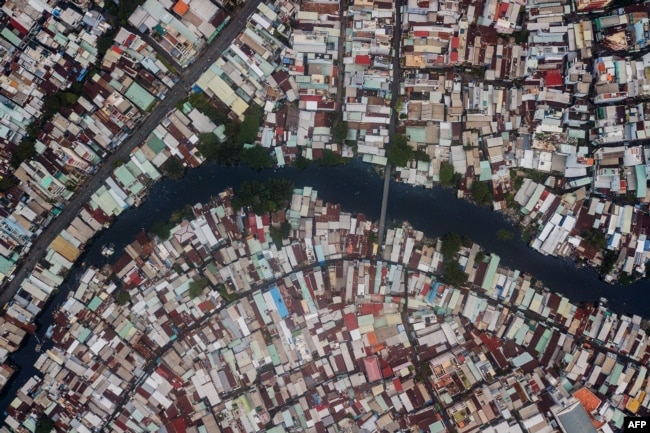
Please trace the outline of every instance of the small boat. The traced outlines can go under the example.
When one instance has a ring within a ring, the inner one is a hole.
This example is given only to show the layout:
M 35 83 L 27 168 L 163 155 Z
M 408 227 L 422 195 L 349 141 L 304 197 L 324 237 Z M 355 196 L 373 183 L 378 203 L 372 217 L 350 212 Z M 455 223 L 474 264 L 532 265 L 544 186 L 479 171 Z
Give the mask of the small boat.
M 602 306 L 606 306 L 608 302 L 608 300 L 604 297 L 600 297 L 599 300 L 600 305 Z
M 37 343 L 35 347 L 35 351 L 39 353 L 41 352 L 42 348 L 42 344 L 40 340 L 37 335 L 34 335 L 35 338 Z
M 101 251 L 102 256 L 107 257 L 109 257 L 113 255 L 115 251 L 114 250 L 114 246 L 111 244 L 103 246 L 103 247 Z

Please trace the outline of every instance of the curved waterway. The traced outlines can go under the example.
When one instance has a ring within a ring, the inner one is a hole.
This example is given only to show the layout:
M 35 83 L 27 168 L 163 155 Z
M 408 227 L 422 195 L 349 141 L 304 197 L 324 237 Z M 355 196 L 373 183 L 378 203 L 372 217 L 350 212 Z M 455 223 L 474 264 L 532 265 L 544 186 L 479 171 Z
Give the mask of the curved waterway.
M 527 272 L 551 289 L 566 296 L 574 303 L 594 301 L 605 296 L 609 301 L 609 308 L 618 313 L 633 313 L 650 319 L 650 280 L 641 281 L 624 287 L 608 285 L 599 280 L 595 272 L 587 268 L 578 268 L 570 261 L 544 256 L 532 250 L 520 238 L 518 230 L 503 216 L 486 208 L 480 208 L 466 201 L 457 199 L 454 191 L 441 188 L 425 189 L 392 182 L 390 189 L 387 222 L 405 220 L 432 238 L 451 231 L 468 236 L 487 250 L 501 256 L 501 265 Z M 119 216 L 111 227 L 99 234 L 80 260 L 87 265 L 101 266 L 110 261 L 99 254 L 103 244 L 115 244 L 116 253 L 114 260 L 142 229 L 149 230 L 155 222 L 168 219 L 174 211 L 187 204 L 204 203 L 224 189 L 230 187 L 237 189 L 245 179 L 261 181 L 274 177 L 291 179 L 297 187 L 313 186 L 324 201 L 341 204 L 342 210 L 354 213 L 363 213 L 374 221 L 379 219 L 383 182 L 369 165 L 354 161 L 347 166 L 325 167 L 314 165 L 302 171 L 291 168 L 256 172 L 245 167 L 224 168 L 210 163 L 188 171 L 183 179 L 176 181 L 166 179 L 155 184 L 146 200 L 139 208 L 129 209 Z M 22 368 L 0 396 L 0 413 L 4 412 L 19 388 L 37 371 L 33 366 L 39 355 L 35 352 L 36 338 L 30 335 L 23 348 L 13 355 L 14 363 Z M 56 307 L 66 299 L 68 290 L 73 287 L 83 271 L 78 264 L 38 320 L 38 337 L 42 341 Z M 515 240 L 498 240 L 496 233 L 500 228 L 518 233 Z M 51 343 L 45 342 L 43 350 L 50 347 Z

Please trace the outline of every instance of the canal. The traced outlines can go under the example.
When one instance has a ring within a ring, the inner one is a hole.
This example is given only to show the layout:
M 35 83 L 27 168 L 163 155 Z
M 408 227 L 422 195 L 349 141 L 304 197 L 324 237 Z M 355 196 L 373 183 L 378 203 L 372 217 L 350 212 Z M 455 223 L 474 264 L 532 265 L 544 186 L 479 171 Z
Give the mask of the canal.
M 469 237 L 487 250 L 500 256 L 502 265 L 529 273 L 554 291 L 560 292 L 576 303 L 606 297 L 612 310 L 619 313 L 631 313 L 650 318 L 650 281 L 646 280 L 623 287 L 609 285 L 600 281 L 595 271 L 585 268 L 577 268 L 571 261 L 543 256 L 529 248 L 517 235 L 515 240 L 498 240 L 497 233 L 501 228 L 519 233 L 515 227 L 503 216 L 486 208 L 480 208 L 466 201 L 457 199 L 453 190 L 440 188 L 428 189 L 411 187 L 404 184 L 392 183 L 388 203 L 387 225 L 405 220 L 431 238 L 452 231 Z M 166 179 L 155 184 L 145 202 L 138 208 L 128 210 L 118 217 L 112 226 L 98 235 L 78 262 L 100 267 L 110 261 L 100 254 L 102 245 L 110 243 L 115 245 L 116 253 L 113 260 L 120 255 L 124 247 L 133 241 L 139 230 L 149 230 L 155 222 L 168 219 L 174 211 L 188 204 L 207 201 L 212 196 L 229 187 L 237 189 L 245 179 L 261 181 L 274 177 L 291 179 L 297 187 L 313 186 L 324 201 L 341 204 L 342 210 L 354 213 L 363 213 L 373 220 L 379 219 L 383 181 L 369 165 L 354 161 L 347 166 L 325 167 L 314 165 L 302 171 L 291 168 L 256 172 L 244 167 L 224 168 L 210 163 L 188 171 L 183 179 L 176 181 Z M 0 396 L 0 413 L 4 412 L 18 389 L 37 371 L 33 365 L 39 355 L 35 350 L 36 338 L 29 335 L 23 348 L 13 355 L 14 363 L 22 368 Z M 38 338 L 43 342 L 45 332 L 55 310 L 66 299 L 68 290 L 73 287 L 83 271 L 79 263 L 38 320 Z M 46 341 L 43 350 L 52 346 Z

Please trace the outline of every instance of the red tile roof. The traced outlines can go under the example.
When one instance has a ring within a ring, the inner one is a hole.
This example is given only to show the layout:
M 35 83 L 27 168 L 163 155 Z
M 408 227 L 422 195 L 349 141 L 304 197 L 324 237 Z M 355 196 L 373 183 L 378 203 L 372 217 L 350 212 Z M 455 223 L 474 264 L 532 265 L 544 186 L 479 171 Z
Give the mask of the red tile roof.
M 369 55 L 356 55 L 355 60 L 355 64 L 365 65 L 367 66 L 371 65 L 371 59 Z
M 376 356 L 371 356 L 364 359 L 364 366 L 369 382 L 374 382 L 380 380 L 382 377 L 379 367 L 379 364 Z

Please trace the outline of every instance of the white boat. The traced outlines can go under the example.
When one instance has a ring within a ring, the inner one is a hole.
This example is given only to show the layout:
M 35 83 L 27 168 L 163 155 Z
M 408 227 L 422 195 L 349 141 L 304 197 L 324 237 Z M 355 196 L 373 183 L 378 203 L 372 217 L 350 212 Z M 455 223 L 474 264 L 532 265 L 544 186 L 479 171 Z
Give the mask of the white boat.
M 111 244 L 103 246 L 101 253 L 104 257 L 109 257 L 113 255 L 115 251 L 114 252 L 114 248 L 112 244 Z

